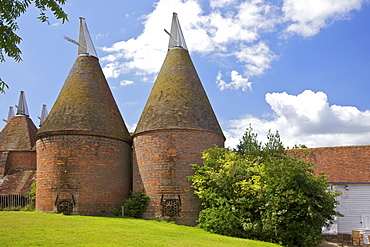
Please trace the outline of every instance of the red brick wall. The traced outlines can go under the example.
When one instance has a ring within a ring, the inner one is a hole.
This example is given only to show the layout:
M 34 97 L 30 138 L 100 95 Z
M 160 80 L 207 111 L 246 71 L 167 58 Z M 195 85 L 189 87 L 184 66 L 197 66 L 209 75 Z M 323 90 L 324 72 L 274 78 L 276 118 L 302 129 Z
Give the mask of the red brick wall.
M 115 209 L 116 205 L 122 205 L 123 201 L 128 198 L 132 183 L 131 158 L 131 149 L 130 145 L 122 141 L 105 137 L 78 135 L 58 135 L 39 139 L 36 144 L 37 155 L 36 194 L 36 211 L 52 212 L 56 210 L 55 205 L 56 198 L 69 200 L 74 199 L 76 203 L 73 210 L 73 213 L 84 215 L 112 215 Z
M 12 169 L 36 170 L 36 152 L 35 150 L 33 151 L 9 151 L 7 165 L 7 170 Z
M 312 169 L 316 172 L 314 173 L 326 172 L 325 176 L 328 180 L 329 183 L 366 183 L 370 182 L 370 145 L 366 145 L 362 146 L 353 146 L 331 147 L 290 150 L 286 152 L 291 153 L 298 152 L 302 154 L 306 152 L 309 154 L 305 160 L 308 162 L 312 162 L 317 166 Z
M 0 194 L 18 194 L 23 193 L 29 190 L 31 184 L 36 172 L 36 151 L 34 150 L 32 151 L 18 151 L 0 152 L 0 156 L 2 160 L 0 162 L 0 176 L 4 176 L 4 181 L 0 185 Z
M 205 149 L 212 148 L 215 144 L 220 147 L 224 147 L 224 137 L 213 133 L 203 131 L 191 130 L 158 130 L 156 131 L 144 132 L 134 136 L 133 186 L 133 191 L 144 189 L 150 198 L 149 206 L 143 216 L 144 218 L 151 219 L 162 216 L 162 209 L 161 202 L 162 196 L 166 199 L 178 199 L 178 195 L 180 195 L 182 210 L 177 217 L 172 218 L 179 224 L 194 226 L 200 210 L 200 202 L 197 196 L 193 195 L 193 190 L 190 186 L 190 182 L 187 177 L 194 174 L 191 164 L 202 164 L 201 151 Z

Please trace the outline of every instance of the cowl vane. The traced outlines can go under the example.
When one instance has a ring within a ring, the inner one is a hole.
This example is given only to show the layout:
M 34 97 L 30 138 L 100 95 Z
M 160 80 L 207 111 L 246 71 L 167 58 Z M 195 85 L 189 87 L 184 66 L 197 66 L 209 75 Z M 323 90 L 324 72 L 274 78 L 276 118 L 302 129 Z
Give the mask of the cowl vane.
M 24 91 L 21 91 L 20 94 L 20 96 L 18 104 L 16 107 L 17 107 L 17 111 L 16 115 L 24 115 L 28 117 L 29 115 L 29 113 L 27 105 Z
M 177 15 L 178 14 L 174 12 L 173 15 L 171 27 L 171 32 L 169 33 L 166 29 L 165 32 L 170 36 L 169 41 L 168 50 L 175 48 L 181 48 L 187 50 L 186 42 L 185 41 L 181 28 Z

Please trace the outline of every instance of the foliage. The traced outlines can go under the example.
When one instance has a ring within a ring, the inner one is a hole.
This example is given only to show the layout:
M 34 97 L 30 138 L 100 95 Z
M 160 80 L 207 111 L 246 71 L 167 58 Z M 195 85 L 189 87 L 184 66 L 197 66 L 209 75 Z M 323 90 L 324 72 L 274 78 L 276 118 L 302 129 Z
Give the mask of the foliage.
M 41 12 L 38 18 L 41 22 L 48 22 L 48 16 L 46 15 L 46 11 L 50 10 L 57 19 L 61 19 L 63 23 L 68 20 L 67 14 L 63 10 L 60 6 L 65 4 L 67 0 L 1 0 L 0 5 L 0 62 L 5 62 L 5 55 L 12 58 L 17 62 L 21 62 L 21 51 L 18 46 L 22 40 L 20 36 L 15 33 L 19 28 L 19 27 L 16 21 L 21 15 L 25 13 L 28 7 L 33 3 L 36 8 Z M 8 86 L 0 77 L 0 92 L 5 92 L 5 88 L 8 88 Z
M 150 220 L 141 220 L 128 218 L 106 217 L 99 217 L 72 215 L 67 217 L 61 214 L 55 214 L 35 212 L 0 212 L 0 226 L 1 246 L 92 246 L 144 246 L 148 247 L 153 246 L 190 246 L 195 247 L 199 246 L 248 247 L 271 247 L 278 246 L 274 244 L 237 238 L 232 238 L 209 233 L 199 228 L 189 227 Z
M 321 228 L 336 214 L 335 209 L 337 202 L 335 198 L 339 194 L 325 190 L 329 187 L 323 175 L 316 176 L 311 169 L 313 164 L 305 162 L 297 157 L 286 155 L 278 131 L 273 135 L 270 131 L 267 137 L 268 141 L 263 146 L 257 139 L 257 134 L 253 133 L 251 126 L 245 133 L 236 150 L 230 150 L 222 148 L 213 148 L 203 152 L 204 166 L 194 165 L 195 173 L 190 179 L 196 194 L 201 198 L 204 209 L 200 213 L 198 221 L 200 227 L 215 233 L 232 236 L 255 239 L 272 242 L 287 246 L 316 246 L 321 240 Z
M 10 207 L 2 208 L 0 211 L 34 211 L 34 209 L 31 205 L 27 205 L 23 207 L 19 206 L 13 207 Z
M 25 195 L 31 198 L 34 203 L 36 199 L 36 180 L 33 180 L 30 186 L 29 192 L 28 190 L 25 194 L 27 194 Z
M 137 218 L 141 218 L 143 213 L 146 209 L 148 204 L 149 198 L 150 197 L 146 195 L 144 190 L 140 190 L 142 191 L 132 191 L 130 197 L 125 201 L 124 206 L 124 216 L 132 217 Z M 116 215 L 118 212 L 118 215 L 122 215 L 122 211 L 118 210 L 120 209 L 116 210 Z

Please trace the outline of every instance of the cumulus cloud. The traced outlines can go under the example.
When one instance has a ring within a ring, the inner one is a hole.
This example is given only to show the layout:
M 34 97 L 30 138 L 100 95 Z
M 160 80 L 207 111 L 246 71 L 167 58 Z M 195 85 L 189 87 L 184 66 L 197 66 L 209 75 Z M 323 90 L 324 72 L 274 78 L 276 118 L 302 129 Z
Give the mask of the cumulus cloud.
M 127 80 L 123 80 L 120 82 L 120 86 L 125 86 L 129 85 L 134 84 L 134 81 Z
M 160 0 L 157 4 L 155 10 L 144 18 L 144 30 L 139 36 L 128 40 L 118 42 L 109 47 L 101 48 L 110 54 L 101 59 L 104 65 L 103 70 L 106 76 L 116 78 L 125 73 L 134 71 L 139 75 L 157 74 L 159 70 L 167 49 L 168 36 L 163 32 L 163 28 L 169 29 L 171 17 L 173 11 L 178 13 L 183 32 L 190 52 L 197 52 L 201 54 L 215 54 L 226 57 L 230 56 L 245 65 L 243 74 L 257 75 L 263 73 L 267 69 L 274 58 L 273 52 L 269 48 L 266 42 L 259 41 L 260 32 L 274 28 L 275 23 L 274 8 L 260 0 L 245 1 L 238 5 L 235 1 L 221 0 L 211 2 L 213 10 L 206 14 L 197 0 Z M 226 5 L 231 6 L 227 13 L 222 12 L 220 8 Z
M 224 7 L 231 4 L 236 2 L 236 0 L 211 0 L 210 3 L 211 8 L 217 8 Z
M 298 95 L 290 95 L 286 93 L 267 93 L 265 99 L 273 111 L 273 115 L 261 119 L 247 114 L 239 119 L 232 120 L 227 123 L 225 134 L 227 139 L 226 146 L 235 147 L 244 133 L 246 128 L 251 124 L 254 129 L 264 142 L 268 130 L 277 130 L 281 133 L 281 138 L 285 146 L 292 147 L 295 145 L 304 144 L 309 147 L 333 146 L 361 144 L 367 144 L 370 137 L 370 111 L 361 111 L 352 106 L 347 106 L 329 105 L 328 99 L 326 93 L 307 90 Z
M 251 76 L 259 75 L 263 74 L 266 70 L 270 68 L 271 62 L 277 57 L 270 50 L 268 46 L 265 42 L 260 42 L 256 44 L 249 46 L 245 46 L 240 49 L 234 53 L 236 58 L 245 65 L 245 73 Z
M 296 34 L 306 37 L 314 36 L 321 30 L 337 20 L 348 18 L 351 11 L 360 9 L 363 2 L 363 0 L 310 0 L 311 1 L 303 0 L 285 0 L 282 9 L 284 16 L 284 20 L 289 24 L 284 32 Z
M 248 78 L 243 78 L 237 71 L 233 70 L 232 72 L 231 70 L 231 82 L 227 83 L 222 79 L 222 75 L 221 71 L 219 71 L 217 76 L 216 79 L 217 86 L 219 87 L 221 91 L 227 89 L 242 89 L 242 91 L 252 90 L 252 82 L 249 81 Z
M 178 12 L 180 21 L 187 45 L 191 53 L 197 53 L 213 61 L 223 58 L 225 62 L 220 63 L 220 70 L 226 75 L 238 70 L 244 79 L 262 75 L 270 68 L 273 62 L 277 57 L 267 41 L 266 35 L 277 38 L 281 37 L 288 38 L 294 34 L 305 37 L 313 36 L 335 21 L 348 18 L 352 11 L 360 9 L 362 4 L 365 0 L 285 0 L 281 1 L 247 0 L 242 1 L 230 0 L 211 0 L 210 2 L 197 0 L 160 0 L 156 3 L 154 11 L 142 17 L 144 29 L 140 35 L 125 41 L 118 42 L 108 47 L 101 48 L 109 54 L 101 59 L 106 77 L 119 78 L 122 74 L 134 72 L 138 76 L 149 81 L 153 81 L 154 77 L 158 72 L 167 51 L 167 43 L 169 38 L 163 31 L 164 27 L 169 31 L 172 12 Z M 236 90 L 250 88 L 252 84 L 249 80 L 242 83 L 232 80 L 230 85 L 220 80 L 216 82 L 221 90 L 227 88 Z
M 137 124 L 138 123 L 133 123 L 135 124 L 126 124 L 127 126 L 128 131 L 132 133 L 135 131 Z
M 183 2 L 179 0 L 162 0 L 158 2 L 154 11 L 148 15 L 144 17 L 145 21 L 143 22 L 144 28 L 143 32 L 138 37 L 127 40 L 118 42 L 109 47 L 103 47 L 102 49 L 110 54 L 107 56 L 102 58 L 101 61 L 105 64 L 103 70 L 106 76 L 115 78 L 119 75 L 129 72 L 133 72 L 144 77 L 148 74 L 156 74 L 159 70 L 165 56 L 168 37 L 163 30 L 164 28 L 169 29 L 173 11 L 184 13 L 183 15 L 191 18 L 197 15 L 201 10 L 195 1 L 189 1 Z M 181 24 L 189 25 L 188 22 L 182 20 Z

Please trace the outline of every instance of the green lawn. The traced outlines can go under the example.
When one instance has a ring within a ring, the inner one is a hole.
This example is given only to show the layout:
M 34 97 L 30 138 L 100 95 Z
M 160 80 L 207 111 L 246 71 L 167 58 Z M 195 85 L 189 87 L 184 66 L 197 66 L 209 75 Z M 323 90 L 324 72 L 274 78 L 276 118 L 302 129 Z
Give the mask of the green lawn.
M 0 211 L 0 246 L 59 246 L 63 245 L 78 246 L 184 246 L 188 247 L 195 246 L 240 246 L 267 247 L 278 246 L 274 244 L 248 240 L 228 237 L 209 233 L 201 229 L 177 225 L 164 222 L 123 218 L 105 217 L 75 216 L 69 216 L 58 214 L 51 214 L 35 212 L 12 212 Z

